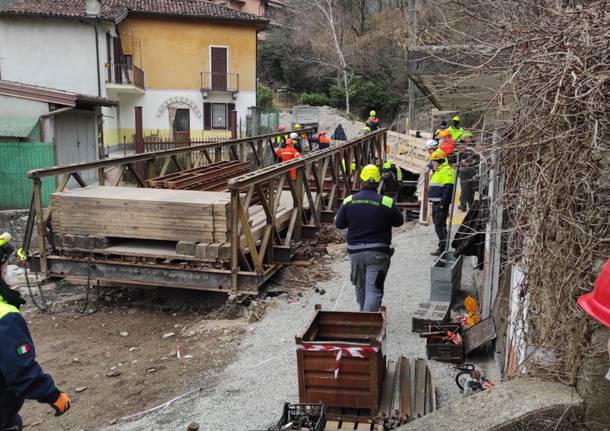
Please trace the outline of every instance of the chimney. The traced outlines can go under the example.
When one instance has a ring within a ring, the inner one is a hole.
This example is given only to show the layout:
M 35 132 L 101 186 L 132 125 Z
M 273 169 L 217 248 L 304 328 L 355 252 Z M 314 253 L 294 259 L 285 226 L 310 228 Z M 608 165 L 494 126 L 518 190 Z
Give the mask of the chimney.
M 85 0 L 85 4 L 86 14 L 89 17 L 96 17 L 100 15 L 102 7 L 101 2 L 100 0 Z

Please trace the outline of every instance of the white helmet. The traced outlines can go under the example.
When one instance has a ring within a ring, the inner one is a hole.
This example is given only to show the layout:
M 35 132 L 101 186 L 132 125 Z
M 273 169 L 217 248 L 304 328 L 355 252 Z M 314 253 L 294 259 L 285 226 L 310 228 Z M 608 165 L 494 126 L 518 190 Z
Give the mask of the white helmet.
M 292 132 L 289 137 L 291 138 L 289 139 L 294 139 L 292 140 L 298 139 L 298 133 L 294 132 Z
M 428 150 L 434 150 L 437 148 L 438 144 L 437 140 L 431 139 L 425 143 L 425 149 Z

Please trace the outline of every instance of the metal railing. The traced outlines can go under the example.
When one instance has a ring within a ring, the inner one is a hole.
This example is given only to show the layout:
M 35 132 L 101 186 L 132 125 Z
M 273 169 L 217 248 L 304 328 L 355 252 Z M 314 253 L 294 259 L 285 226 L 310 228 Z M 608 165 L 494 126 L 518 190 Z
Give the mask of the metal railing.
M 108 70 L 106 82 L 114 84 L 128 85 L 132 85 L 145 91 L 144 76 L 144 71 L 138 67 L 134 65 L 130 68 L 128 67 L 126 63 L 120 62 L 115 62 L 111 63 L 107 63 L 106 67 Z
M 234 93 L 239 91 L 239 73 L 227 73 L 205 72 L 201 72 L 201 91 L 211 91 L 230 92 Z

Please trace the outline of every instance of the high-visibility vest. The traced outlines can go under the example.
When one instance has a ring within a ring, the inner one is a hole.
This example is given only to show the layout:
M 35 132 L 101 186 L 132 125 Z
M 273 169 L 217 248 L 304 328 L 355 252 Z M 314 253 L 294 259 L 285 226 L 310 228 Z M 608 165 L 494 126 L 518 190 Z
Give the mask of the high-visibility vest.
M 19 313 L 19 311 L 16 307 L 12 305 L 7 303 L 1 295 L 0 298 L 0 318 L 3 318 L 6 314 L 13 313 Z
M 452 139 L 455 141 L 463 136 L 465 132 L 463 127 L 456 128 L 452 126 L 451 126 L 447 129 L 451 134 Z
M 428 197 L 430 202 L 441 202 L 443 194 L 443 189 L 450 184 L 451 186 L 455 185 L 456 179 L 456 174 L 454 169 L 449 164 L 446 159 L 445 162 L 439 166 L 437 168 L 432 174 L 430 178 L 430 181 Z

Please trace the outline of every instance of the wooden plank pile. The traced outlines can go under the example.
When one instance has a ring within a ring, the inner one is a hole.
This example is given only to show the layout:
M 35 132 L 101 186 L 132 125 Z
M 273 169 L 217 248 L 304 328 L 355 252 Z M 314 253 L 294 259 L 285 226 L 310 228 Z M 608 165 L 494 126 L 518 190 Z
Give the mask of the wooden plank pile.
M 51 198 L 53 232 L 61 237 L 80 236 L 99 238 L 128 238 L 173 241 L 226 242 L 230 239 L 230 225 L 231 203 L 229 193 L 215 192 L 197 192 L 178 190 L 148 189 L 121 187 L 90 186 L 65 192 L 54 193 Z
M 226 191 L 228 182 L 231 178 L 245 174 L 250 171 L 250 163 L 237 161 L 224 161 L 205 166 L 181 171 L 171 174 L 151 179 L 146 181 L 146 186 L 152 188 L 185 190 L 214 191 Z

